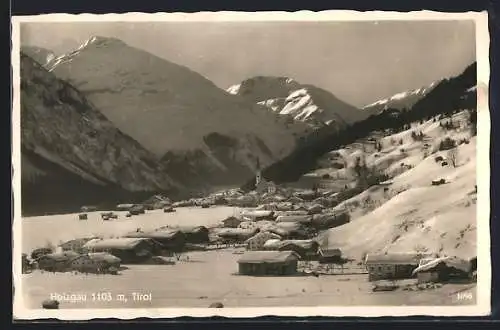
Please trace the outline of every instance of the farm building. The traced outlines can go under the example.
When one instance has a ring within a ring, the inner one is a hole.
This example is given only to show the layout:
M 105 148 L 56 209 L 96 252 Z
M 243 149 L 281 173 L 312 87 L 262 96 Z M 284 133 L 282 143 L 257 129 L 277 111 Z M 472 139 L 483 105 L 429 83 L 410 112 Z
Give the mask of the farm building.
M 140 204 L 135 204 L 137 205 L 134 205 L 128 210 L 130 214 L 135 215 L 144 214 L 146 210 L 146 208 L 145 206 Z
M 75 270 L 80 272 L 89 273 L 113 273 L 117 272 L 120 266 L 121 259 L 108 253 L 102 252 L 97 253 L 92 253 L 82 254 L 74 258 L 70 261 L 68 266 L 71 270 Z
M 120 204 L 116 206 L 116 210 L 119 211 L 128 211 L 135 205 L 133 204 Z
M 146 208 L 153 209 L 159 209 L 172 205 L 172 201 L 168 198 L 164 196 L 160 195 L 154 195 L 142 203 L 144 205 L 148 207 Z
M 318 230 L 324 230 L 337 227 L 345 224 L 350 222 L 350 216 L 346 211 L 341 213 L 332 213 L 316 214 L 312 216 L 311 222 L 311 226 Z
M 244 210 L 241 214 L 242 218 L 246 220 L 254 221 L 267 220 L 273 220 L 274 218 L 274 212 L 270 210 Z
M 308 214 L 309 213 L 305 210 L 293 210 L 289 211 L 281 211 L 275 212 L 275 216 L 277 217 L 282 216 L 307 216 Z
M 306 225 L 310 224 L 312 220 L 312 216 L 306 215 L 281 215 L 276 218 L 276 222 L 278 223 L 287 222 L 298 223 Z
M 387 253 L 383 254 L 367 254 L 365 260 L 365 264 L 369 273 L 369 281 L 383 280 L 388 279 L 403 279 L 412 277 L 412 272 L 418 267 L 421 256 L 414 253 Z
M 80 211 L 85 213 L 86 212 L 92 212 L 97 211 L 97 206 L 82 206 L 80 209 Z
M 223 227 L 228 228 L 237 228 L 243 220 L 240 219 L 233 216 L 230 216 L 222 221 Z
M 245 241 L 247 245 L 247 250 L 255 251 L 258 250 L 262 250 L 262 249 L 267 240 L 275 239 L 279 240 L 281 238 L 279 235 L 269 232 L 260 232 Z
M 50 254 L 54 252 L 52 248 L 44 247 L 40 248 L 38 248 L 33 250 L 31 253 L 31 258 L 32 260 L 36 260 L 42 256 L 45 255 Z
M 218 234 L 216 235 L 221 238 L 222 241 L 228 244 L 241 243 L 245 242 L 245 241 L 259 232 L 261 231 L 257 227 L 256 229 L 252 229 L 230 228 L 226 228 L 216 233 Z
M 207 243 L 209 242 L 209 231 L 206 227 L 202 226 L 197 226 L 195 227 L 180 227 L 179 230 L 184 234 L 186 243 L 198 244 Z
M 319 256 L 319 263 L 324 264 L 335 263 L 340 260 L 341 256 L 342 258 L 342 253 L 340 249 L 336 248 L 321 248 L 321 246 L 318 250 Z
M 257 183 L 255 189 L 256 192 L 260 194 L 266 194 L 264 193 L 272 194 L 276 193 L 277 189 L 277 187 L 275 183 L 274 182 L 266 181 L 265 179 L 261 179 L 260 182 Z
M 413 270 L 412 274 L 417 276 L 419 283 L 434 282 L 443 282 L 455 278 L 469 278 L 472 272 L 472 262 L 455 257 L 442 257 L 440 258 L 435 258 L 432 260 L 427 259 L 421 262 L 417 268 Z
M 69 251 L 82 252 L 83 246 L 89 241 L 96 238 L 97 237 L 94 237 L 90 238 L 83 238 L 70 240 L 63 243 L 58 246 L 58 247 L 62 249 L 62 251 Z
M 156 242 L 160 243 L 161 250 L 177 251 L 181 251 L 184 247 L 186 242 L 186 238 L 184 234 L 180 230 L 176 229 L 170 229 L 164 228 L 159 230 L 144 232 L 135 232 L 124 235 L 124 237 L 131 238 L 146 238 L 154 240 Z M 159 254 L 162 251 L 156 250 Z
M 253 275 L 257 276 L 262 275 L 292 275 L 297 273 L 297 267 L 300 256 L 292 251 L 246 251 L 238 261 L 239 269 L 239 274 L 244 275 Z
M 306 239 L 310 236 L 303 224 L 296 222 L 282 222 L 280 223 L 276 223 L 276 225 L 268 229 L 272 232 L 284 238 L 289 239 Z
M 273 240 L 269 241 L 269 239 L 263 246 L 263 250 L 286 251 L 293 251 L 297 253 L 302 259 L 316 259 L 318 251 L 318 242 L 311 240 L 287 240 L 279 241 Z
M 88 252 L 107 252 L 121 259 L 123 263 L 132 263 L 141 262 L 150 258 L 161 247 L 159 243 L 149 238 L 114 238 L 112 239 L 97 239 L 89 241 L 84 245 L 84 249 Z
M 69 270 L 69 266 L 71 261 L 81 254 L 71 251 L 64 251 L 66 252 L 46 254 L 40 257 L 36 260 L 39 269 L 55 272 L 57 271 L 62 272 Z

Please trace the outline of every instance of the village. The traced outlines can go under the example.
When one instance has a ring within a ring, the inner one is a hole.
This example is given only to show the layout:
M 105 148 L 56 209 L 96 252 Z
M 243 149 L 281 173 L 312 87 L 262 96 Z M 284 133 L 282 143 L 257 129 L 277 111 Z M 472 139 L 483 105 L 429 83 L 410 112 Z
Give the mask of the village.
M 477 256 L 465 253 L 454 255 L 440 249 L 419 248 L 391 250 L 375 248 L 356 255 L 362 245 L 366 249 L 379 238 L 373 236 L 370 242 L 355 244 L 357 237 L 336 238 L 344 230 L 359 230 L 367 217 L 407 192 L 410 183 L 421 182 L 425 189 L 445 189 L 451 178 L 456 178 L 457 156 L 448 150 L 461 150 L 462 155 L 471 148 L 465 110 L 443 121 L 433 118 L 412 125 L 402 132 L 377 133 L 368 139 L 329 154 L 323 161 L 328 163 L 310 175 L 322 179 L 308 188 L 275 184 L 264 179 L 258 171 L 254 190 L 247 192 L 237 189 L 224 190 L 202 198 L 174 202 L 165 196 L 157 195 L 139 204 L 118 204 L 113 211 L 102 211 L 93 206 L 83 206 L 78 214 L 62 215 L 53 228 L 78 227 L 73 234 L 80 235 L 63 242 L 42 245 L 32 241 L 22 257 L 23 274 L 46 288 L 32 299 L 34 306 L 59 309 L 59 302 L 49 299 L 50 292 L 61 290 L 57 285 L 64 282 L 73 289 L 80 286 L 73 281 L 62 280 L 58 274 L 72 274 L 76 276 L 107 278 L 103 287 L 107 288 L 127 277 L 130 281 L 141 281 L 153 291 L 152 299 L 156 306 L 162 306 L 154 282 L 169 292 L 163 300 L 174 299 L 176 286 L 192 286 L 186 296 L 170 302 L 174 306 L 186 304 L 204 307 L 227 307 L 245 305 L 242 290 L 246 290 L 244 296 L 252 297 L 254 283 L 267 283 L 254 290 L 280 291 L 275 296 L 262 294 L 259 305 L 283 303 L 283 299 L 300 299 L 301 294 L 311 299 L 303 299 L 306 304 L 323 301 L 323 305 L 336 304 L 330 300 L 344 288 L 341 304 L 347 304 L 345 296 L 350 294 L 351 305 L 368 301 L 375 304 L 400 304 L 401 300 L 414 302 L 425 292 L 444 290 L 450 294 L 475 288 Z M 364 161 L 376 163 L 386 171 L 382 179 L 358 191 L 346 169 L 359 167 L 359 154 L 369 154 Z M 408 220 L 405 212 L 405 221 L 398 224 L 400 233 L 409 232 L 412 226 L 420 226 Z M 213 289 L 199 287 L 204 280 L 211 287 L 225 288 L 225 280 L 230 291 L 210 294 Z M 51 290 L 47 282 L 47 276 L 56 276 Z M 473 195 L 477 187 L 460 185 Z M 147 273 L 156 274 L 154 279 L 144 280 Z M 430 177 L 427 173 L 442 174 L 442 177 Z M 131 275 L 138 266 L 141 270 L 135 275 Z M 341 156 L 350 150 L 350 158 Z M 469 225 L 461 235 L 473 228 Z M 386 295 L 372 297 L 375 292 Z M 173 281 L 171 287 L 166 288 L 168 281 Z M 349 290 L 358 291 L 359 298 Z M 419 171 L 420 165 L 429 167 Z M 280 288 L 271 288 L 278 282 Z M 311 290 L 318 291 L 311 297 Z M 210 285 L 214 281 L 222 285 Z M 341 244 L 348 239 L 350 244 Z M 420 241 L 413 241 L 415 247 Z

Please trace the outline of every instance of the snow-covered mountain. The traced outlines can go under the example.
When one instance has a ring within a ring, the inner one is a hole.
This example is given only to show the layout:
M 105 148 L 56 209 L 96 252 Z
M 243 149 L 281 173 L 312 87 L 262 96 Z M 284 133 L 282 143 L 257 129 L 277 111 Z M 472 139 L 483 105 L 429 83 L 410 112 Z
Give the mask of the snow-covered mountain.
M 128 45 L 119 39 L 103 37 L 92 37 L 74 51 L 54 59 L 47 68 L 57 76 L 71 83 L 84 93 L 91 102 L 122 131 L 135 139 L 147 149 L 160 156 L 174 156 L 176 162 L 179 158 L 195 163 L 201 159 L 215 169 L 225 174 L 222 178 L 226 179 L 235 166 L 245 168 L 248 175 L 253 173 L 257 157 L 263 166 L 271 163 L 285 156 L 294 148 L 297 136 L 305 130 L 305 125 L 289 124 L 282 118 L 243 98 L 230 95 L 196 72 Z M 224 143 L 231 140 L 231 145 L 213 145 L 219 142 Z M 222 137 L 222 139 L 209 139 L 214 136 Z M 193 155 L 199 155 L 193 160 Z
M 99 203 L 101 198 L 110 198 L 105 194 L 112 194 L 115 199 L 133 192 L 176 191 L 181 186 L 169 177 L 156 156 L 143 148 L 140 144 L 120 131 L 88 101 L 82 93 L 67 83 L 57 78 L 28 56 L 21 52 L 21 132 L 23 204 L 23 210 L 33 210 L 40 207 L 53 212 L 59 206 L 75 207 L 70 203 Z
M 27 46 L 27 45 L 21 47 L 21 51 L 25 54 L 30 57 L 38 63 L 43 66 L 44 66 L 48 65 L 51 61 L 55 59 L 56 57 L 55 53 L 45 48 L 34 46 Z
M 436 81 L 427 86 L 403 92 L 398 93 L 387 98 L 379 100 L 375 102 L 365 106 L 361 109 L 372 114 L 376 114 L 383 110 L 390 109 L 400 110 L 405 109 L 409 109 L 421 99 L 425 97 L 429 92 L 433 90 L 435 86 L 440 82 Z
M 336 124 L 341 127 L 345 125 L 365 118 L 366 114 L 354 107 L 340 100 L 326 90 L 310 85 L 301 84 L 291 78 L 282 77 L 258 76 L 246 80 L 239 84 L 229 87 L 226 91 L 231 94 L 241 96 L 248 100 L 265 106 L 275 113 L 293 118 L 294 121 L 304 122 L 316 126 Z

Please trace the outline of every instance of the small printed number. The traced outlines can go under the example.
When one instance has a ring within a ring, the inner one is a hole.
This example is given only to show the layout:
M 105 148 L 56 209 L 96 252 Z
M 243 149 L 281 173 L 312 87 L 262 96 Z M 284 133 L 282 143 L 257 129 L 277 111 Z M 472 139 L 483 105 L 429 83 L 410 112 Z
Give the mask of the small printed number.
M 467 300 L 472 300 L 473 297 L 471 292 L 459 292 L 461 293 L 457 293 L 457 300 L 462 300 L 460 301 Z

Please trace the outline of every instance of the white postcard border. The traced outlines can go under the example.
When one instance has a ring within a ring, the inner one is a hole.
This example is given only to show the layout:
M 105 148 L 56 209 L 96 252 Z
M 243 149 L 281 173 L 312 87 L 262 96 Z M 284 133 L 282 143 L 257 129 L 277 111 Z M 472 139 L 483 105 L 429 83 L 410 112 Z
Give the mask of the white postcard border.
M 12 148 L 14 212 L 13 227 L 13 279 L 15 290 L 13 312 L 14 319 L 24 320 L 53 318 L 63 320 L 85 320 L 103 318 L 133 319 L 142 317 L 151 318 L 171 318 L 187 316 L 198 317 L 220 316 L 227 317 L 288 316 L 302 317 L 311 316 L 353 316 L 366 317 L 423 315 L 430 316 L 481 316 L 490 314 L 491 277 L 490 234 L 489 225 L 490 211 L 490 159 L 489 155 L 490 141 L 490 118 L 488 100 L 490 70 L 489 65 L 489 37 L 487 12 L 447 13 L 427 11 L 410 12 L 406 13 L 374 11 L 370 12 L 344 11 L 335 10 L 318 12 L 305 11 L 293 12 L 260 12 L 256 13 L 236 12 L 163 13 L 92 14 L 54 14 L 12 17 L 12 65 L 13 97 L 12 130 L 13 144 Z M 27 309 L 23 301 L 21 274 L 21 257 L 22 235 L 21 227 L 20 158 L 20 80 L 19 72 L 20 22 L 95 22 L 100 21 L 143 22 L 175 21 L 179 22 L 212 21 L 376 21 L 378 20 L 474 20 L 476 24 L 476 37 L 478 115 L 477 160 L 477 184 L 478 188 L 477 215 L 477 241 L 478 253 L 477 304 L 466 306 L 367 306 L 345 307 L 340 306 L 322 307 L 307 307 L 225 308 L 221 309 L 203 308 L 72 309 L 49 310 L 39 309 Z

